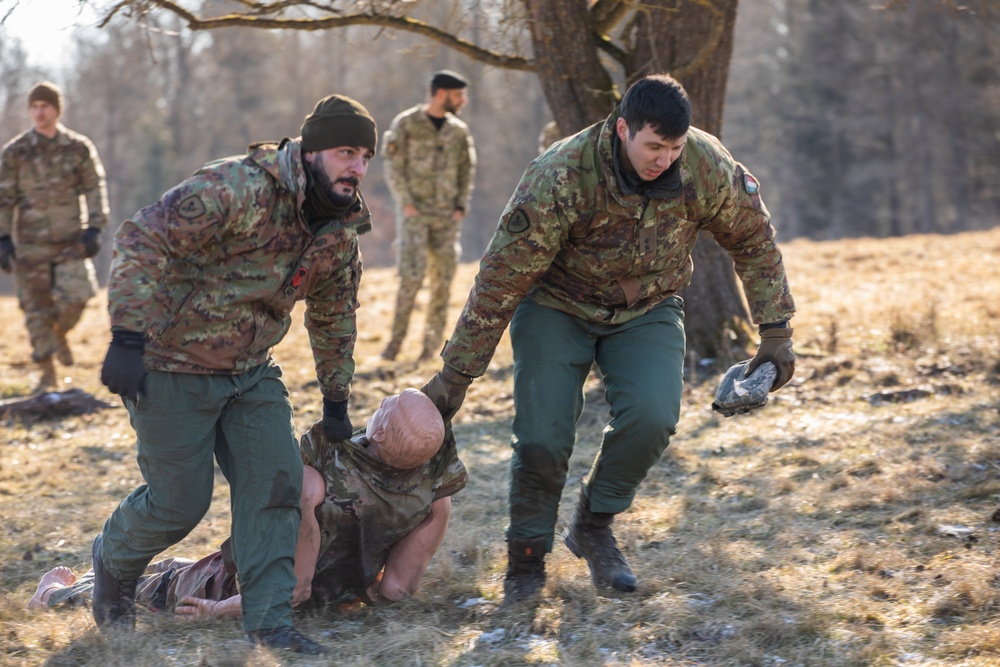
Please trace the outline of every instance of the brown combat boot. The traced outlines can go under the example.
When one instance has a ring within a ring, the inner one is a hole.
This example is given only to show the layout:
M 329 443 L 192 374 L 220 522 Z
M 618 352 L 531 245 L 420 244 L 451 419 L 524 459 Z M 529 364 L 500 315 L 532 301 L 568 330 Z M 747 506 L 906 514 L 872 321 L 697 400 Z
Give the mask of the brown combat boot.
M 36 362 L 41 372 L 41 375 L 37 385 L 32 393 L 36 395 L 44 393 L 54 389 L 57 384 L 56 373 L 52 357 L 47 358 Z
M 536 596 L 544 586 L 546 579 L 544 558 L 547 540 L 544 536 L 532 538 L 512 538 L 508 540 L 508 565 L 504 582 L 504 605 L 514 604 L 526 601 Z
M 637 579 L 620 550 L 610 527 L 615 515 L 611 513 L 597 513 L 590 511 L 589 500 L 582 492 L 571 525 L 564 531 L 564 540 L 566 545 L 575 556 L 586 559 L 594 583 L 597 588 L 611 588 L 618 591 L 629 592 L 636 591 Z
M 57 344 L 56 358 L 62 366 L 72 366 L 74 363 L 74 358 L 66 338 L 67 332 L 63 330 L 58 324 L 54 328 Z

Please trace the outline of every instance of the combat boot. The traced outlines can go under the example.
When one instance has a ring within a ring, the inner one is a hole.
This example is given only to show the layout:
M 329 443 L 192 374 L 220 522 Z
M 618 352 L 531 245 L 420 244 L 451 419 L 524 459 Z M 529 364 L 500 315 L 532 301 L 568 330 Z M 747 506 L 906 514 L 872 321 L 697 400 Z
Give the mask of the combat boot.
M 38 383 L 32 393 L 36 395 L 42 394 L 55 388 L 57 384 L 56 373 L 52 356 L 37 362 L 41 375 Z
M 92 608 L 93 616 L 100 629 L 111 628 L 131 631 L 135 629 L 136 617 L 135 601 L 137 580 L 123 581 L 118 579 L 104 568 L 102 553 L 103 534 L 99 534 L 95 539 L 92 549 L 92 568 L 94 572 Z
M 618 591 L 631 592 L 636 590 L 637 580 L 628 563 L 621 552 L 610 527 L 615 515 L 611 513 L 595 513 L 590 510 L 589 499 L 581 492 L 572 523 L 564 532 L 565 544 L 576 557 L 586 559 L 593 582 L 597 588 L 611 588 Z
M 526 601 L 537 595 L 545 584 L 546 578 L 544 561 L 547 540 L 545 536 L 532 538 L 509 538 L 508 543 L 508 565 L 504 582 L 505 605 L 514 604 Z
M 57 324 L 54 329 L 57 344 L 56 359 L 64 366 L 72 366 L 74 363 L 74 358 L 66 337 L 67 333 Z

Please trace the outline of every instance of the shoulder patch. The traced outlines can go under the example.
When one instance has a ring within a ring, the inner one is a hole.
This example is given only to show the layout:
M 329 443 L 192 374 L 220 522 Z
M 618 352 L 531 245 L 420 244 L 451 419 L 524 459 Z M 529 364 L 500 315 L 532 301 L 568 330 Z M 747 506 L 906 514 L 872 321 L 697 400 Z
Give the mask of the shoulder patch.
M 747 193 L 752 195 L 755 194 L 759 191 L 760 186 L 757 180 L 749 173 L 744 173 L 743 180 L 744 188 Z
M 506 224 L 506 229 L 509 234 L 520 234 L 526 231 L 530 228 L 530 220 L 526 212 L 521 208 L 516 208 L 508 218 Z
M 177 209 L 178 215 L 183 218 L 191 220 L 199 217 L 205 214 L 206 208 L 199 195 L 190 195 L 184 199 L 178 204 Z

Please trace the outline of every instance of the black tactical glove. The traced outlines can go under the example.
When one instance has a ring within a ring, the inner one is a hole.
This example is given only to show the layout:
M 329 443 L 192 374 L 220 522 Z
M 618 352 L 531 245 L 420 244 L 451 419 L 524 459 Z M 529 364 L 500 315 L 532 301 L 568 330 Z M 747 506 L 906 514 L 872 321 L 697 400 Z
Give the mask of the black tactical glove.
M 468 387 L 474 379 L 445 365 L 440 372 L 436 375 L 421 389 L 434 403 L 446 423 L 450 422 L 457 413 L 464 401 Z
M 97 255 L 100 250 L 100 236 L 101 232 L 100 228 L 90 227 L 82 232 L 81 241 L 84 247 L 84 258 L 91 258 Z
M 773 362 L 778 372 L 777 377 L 771 387 L 771 391 L 775 391 L 786 383 L 793 377 L 795 368 L 795 356 L 792 350 L 792 337 L 793 329 L 789 327 L 783 328 L 768 328 L 760 332 L 761 340 L 757 352 L 747 367 L 746 376 L 750 376 L 759 365 L 767 361 Z
M 12 260 L 16 258 L 15 247 L 11 238 L 8 234 L 0 238 L 0 268 L 6 273 L 10 273 L 12 269 Z
M 146 371 L 143 360 L 144 346 L 144 334 L 124 329 L 112 329 L 112 340 L 101 369 L 101 381 L 110 391 L 134 402 L 141 396 L 145 396 L 145 385 Z
M 341 441 L 350 439 L 352 435 L 353 429 L 350 419 L 347 413 L 348 400 L 334 401 L 324 397 L 323 400 L 323 417 L 322 421 L 324 433 L 328 440 L 333 441 Z

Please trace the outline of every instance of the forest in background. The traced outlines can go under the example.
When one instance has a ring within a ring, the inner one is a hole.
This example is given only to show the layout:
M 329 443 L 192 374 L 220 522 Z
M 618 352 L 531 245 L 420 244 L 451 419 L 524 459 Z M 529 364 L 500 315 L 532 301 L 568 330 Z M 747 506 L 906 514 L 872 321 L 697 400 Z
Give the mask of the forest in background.
M 933 0 L 912 0 L 885 11 L 865 0 L 771 0 L 740 3 L 725 109 L 724 143 L 763 183 L 765 197 L 782 240 L 943 233 L 990 228 L 1000 219 L 1000 58 L 1000 13 L 984 2 L 972 10 L 953 9 Z M 488 242 L 498 215 L 527 163 L 537 154 L 538 132 L 552 117 L 535 74 L 490 68 L 419 36 L 361 27 L 315 33 L 227 29 L 193 33 L 163 14 L 144 23 L 115 19 L 104 29 L 76 37 L 73 57 L 58 71 L 40 70 L 27 62 L 23 45 L 0 30 L 0 136 L 4 141 L 28 127 L 25 99 L 31 84 L 44 77 L 62 85 L 68 102 L 63 122 L 94 140 L 107 170 L 113 221 L 128 217 L 208 160 L 243 152 L 250 142 L 296 135 L 302 119 L 318 98 L 335 91 L 356 97 L 368 107 L 384 131 L 396 113 L 425 99 L 428 74 L 444 66 L 464 72 L 472 81 L 470 103 L 462 115 L 472 128 L 480 158 L 474 201 L 463 232 L 463 260 L 476 260 Z M 376 230 L 361 241 L 367 264 L 381 267 L 393 263 L 394 208 L 377 159 L 362 186 L 375 216 Z M 527 39 L 511 31 L 493 2 L 440 2 L 438 23 L 468 26 L 460 35 L 473 42 Z M 102 278 L 110 253 L 98 257 Z

